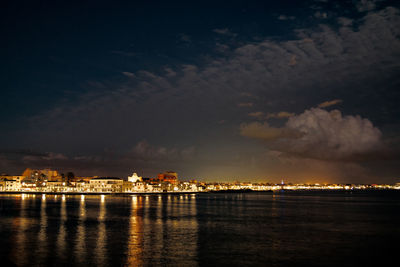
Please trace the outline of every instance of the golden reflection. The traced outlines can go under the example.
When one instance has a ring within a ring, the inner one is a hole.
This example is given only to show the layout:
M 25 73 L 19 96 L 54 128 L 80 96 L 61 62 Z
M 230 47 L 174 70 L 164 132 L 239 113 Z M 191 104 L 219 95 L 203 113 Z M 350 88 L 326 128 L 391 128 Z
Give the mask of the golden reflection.
M 126 265 L 131 266 L 142 266 L 143 264 L 142 253 L 143 255 L 143 224 L 142 217 L 138 215 L 140 211 L 138 210 L 142 209 L 142 201 L 138 202 L 136 196 L 132 196 L 131 211 L 129 225 L 129 236 L 127 248 L 128 249 L 127 254 L 127 261 Z
M 75 245 L 75 252 L 77 261 L 81 264 L 85 262 L 86 258 L 86 253 L 85 234 L 85 230 L 86 210 L 84 196 L 85 195 L 81 195 L 81 200 L 79 206 L 79 222 L 77 228 L 76 238 Z
M 98 218 L 99 225 L 98 226 L 98 236 L 96 244 L 95 252 L 96 264 L 98 266 L 102 266 L 107 265 L 106 247 L 107 243 L 106 228 L 105 221 L 106 213 L 106 209 L 105 196 L 101 194 L 100 204 L 100 208 Z
M 27 196 L 26 194 L 22 194 L 21 197 L 21 201 L 20 214 L 17 227 L 18 226 L 16 238 L 16 244 L 15 249 L 12 254 L 14 255 L 13 257 L 16 261 L 16 265 L 18 266 L 27 265 L 27 261 L 26 256 L 27 256 L 26 245 L 27 242 L 26 237 L 26 231 L 29 225 L 29 221 L 26 217 L 26 205 L 28 200 L 26 200 Z
M 155 235 L 154 239 L 154 243 L 150 245 L 155 249 L 153 249 L 154 253 L 153 253 L 155 258 L 159 258 L 160 259 L 162 258 L 164 238 L 164 229 L 163 224 L 164 226 L 163 219 L 163 202 L 161 197 L 160 195 L 156 208 L 156 217 L 154 225 L 153 223 L 153 227 L 151 230 Z
M 197 211 L 196 198 L 184 201 L 174 202 L 169 201 L 167 205 L 166 216 L 168 218 L 163 220 L 163 245 L 162 249 L 164 254 L 168 254 L 170 250 L 176 252 L 176 257 L 182 259 L 181 265 L 188 265 L 186 266 L 196 265 L 198 241 L 198 230 Z M 178 234 L 184 238 L 179 242 L 167 242 L 170 238 Z M 177 200 L 181 199 L 181 196 L 176 196 Z
M 65 223 L 67 219 L 66 204 L 65 199 L 65 195 L 62 195 L 62 199 L 60 209 L 60 222 L 59 231 L 57 237 L 57 250 L 58 258 L 64 259 L 65 258 L 66 248 L 66 228 Z
M 36 264 L 40 265 L 44 263 L 40 262 L 45 259 L 48 252 L 47 241 L 47 228 L 48 220 L 46 210 L 46 195 L 42 194 L 41 204 L 40 211 L 40 228 L 38 236 L 38 247 L 37 245 L 38 250 L 36 256 L 37 260 L 40 261 Z

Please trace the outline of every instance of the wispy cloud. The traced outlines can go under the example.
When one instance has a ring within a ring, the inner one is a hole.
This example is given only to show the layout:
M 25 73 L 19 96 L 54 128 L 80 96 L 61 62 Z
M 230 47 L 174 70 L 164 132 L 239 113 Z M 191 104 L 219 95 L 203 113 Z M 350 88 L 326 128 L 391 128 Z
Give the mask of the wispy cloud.
M 282 112 L 273 113 L 269 113 L 266 115 L 266 119 L 273 118 L 279 118 L 279 119 L 292 117 L 293 116 L 296 114 L 285 111 L 280 111 Z
M 133 78 L 135 77 L 135 74 L 131 72 L 122 72 L 122 74 L 128 77 Z
M 251 102 L 244 102 L 242 103 L 238 103 L 237 106 L 240 107 L 251 107 L 255 104 Z
M 227 36 L 236 37 L 237 35 L 237 34 L 232 32 L 227 28 L 224 28 L 220 29 L 214 29 L 213 32 L 218 34 Z
M 297 17 L 293 16 L 280 15 L 279 17 L 278 15 L 278 20 L 293 20 Z
M 339 104 L 343 102 L 341 99 L 334 99 L 336 100 L 326 101 L 319 104 L 318 105 L 319 108 L 324 108 L 332 106 Z

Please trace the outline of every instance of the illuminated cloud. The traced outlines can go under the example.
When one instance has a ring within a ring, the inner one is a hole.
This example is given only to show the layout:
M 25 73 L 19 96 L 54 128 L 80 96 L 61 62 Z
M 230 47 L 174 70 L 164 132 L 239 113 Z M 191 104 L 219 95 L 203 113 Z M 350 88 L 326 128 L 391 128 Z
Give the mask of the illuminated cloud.
M 291 60 L 290 58 L 289 66 L 295 66 L 297 64 L 296 55 L 292 55 Z
M 293 155 L 304 157 L 329 160 L 340 160 L 345 159 L 349 160 L 361 157 L 366 154 L 375 152 L 379 150 L 383 147 L 380 130 L 374 126 L 368 119 L 364 119 L 359 116 L 343 116 L 339 110 L 328 111 L 318 108 L 313 108 L 301 114 L 290 117 L 284 127 L 272 127 L 265 123 L 263 124 L 256 122 L 241 125 L 241 135 L 267 141 L 267 146 L 271 149 Z
M 252 112 L 247 114 L 251 117 L 252 117 L 260 119 L 263 119 L 265 116 L 264 112 L 259 111 L 257 112 Z
M 323 102 L 318 105 L 319 108 L 324 108 L 329 107 L 335 105 L 336 105 L 343 102 L 341 99 L 334 99 L 336 100 L 327 101 Z
M 282 128 L 272 127 L 266 122 L 262 123 L 258 122 L 254 122 L 246 124 L 242 124 L 240 128 L 241 135 L 248 137 L 259 139 L 266 141 L 277 140 L 283 138 L 298 138 L 302 135 L 298 131 L 287 128 Z
M 266 115 L 266 119 L 273 118 L 279 118 L 279 119 L 283 118 L 287 118 L 291 117 L 295 115 L 296 114 L 284 111 L 280 111 L 282 112 L 274 113 L 269 113 Z

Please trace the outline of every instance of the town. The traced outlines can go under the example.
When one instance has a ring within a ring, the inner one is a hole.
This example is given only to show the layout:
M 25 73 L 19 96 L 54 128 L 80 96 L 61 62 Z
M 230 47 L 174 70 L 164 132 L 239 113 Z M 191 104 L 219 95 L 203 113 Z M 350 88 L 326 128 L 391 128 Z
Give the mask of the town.
M 0 192 L 11 192 L 32 193 L 36 192 L 61 193 L 86 193 L 99 194 L 136 193 L 169 193 L 231 191 L 265 191 L 288 190 L 365 190 L 400 189 L 400 182 L 394 185 L 380 184 L 321 184 L 317 183 L 311 184 L 295 184 L 282 182 L 278 184 L 270 183 L 234 182 L 203 182 L 194 180 L 184 181 L 179 181 L 177 172 L 167 171 L 159 174 L 154 178 L 144 178 L 139 176 L 135 173 L 125 179 L 114 177 L 100 177 L 96 176 L 86 177 L 75 176 L 71 171 L 65 174 L 51 169 L 33 169 L 27 168 L 22 175 L 8 175 L 4 174 L 0 175 Z

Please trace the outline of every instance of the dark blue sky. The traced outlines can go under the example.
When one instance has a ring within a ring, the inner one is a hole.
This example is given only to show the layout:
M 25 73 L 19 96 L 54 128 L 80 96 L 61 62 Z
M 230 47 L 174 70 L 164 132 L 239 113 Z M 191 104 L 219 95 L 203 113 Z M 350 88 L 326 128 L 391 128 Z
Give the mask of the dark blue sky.
M 35 1 L 10 1 L 1 7 L 1 71 L 0 77 L 2 108 L 0 115 L 0 172 L 17 173 L 27 167 L 49 167 L 84 175 L 119 175 L 124 177 L 134 170 L 148 177 L 166 169 L 172 169 L 180 173 L 182 178 L 199 178 L 213 180 L 238 180 L 279 181 L 282 177 L 294 181 L 396 182 L 398 178 L 399 115 L 399 99 L 400 72 L 399 11 L 397 1 L 341 1 L 336 3 L 325 1 L 232 1 L 228 4 L 214 1 L 172 3 L 148 1 L 127 3 L 112 1 Z

